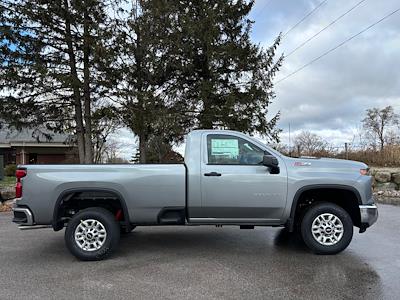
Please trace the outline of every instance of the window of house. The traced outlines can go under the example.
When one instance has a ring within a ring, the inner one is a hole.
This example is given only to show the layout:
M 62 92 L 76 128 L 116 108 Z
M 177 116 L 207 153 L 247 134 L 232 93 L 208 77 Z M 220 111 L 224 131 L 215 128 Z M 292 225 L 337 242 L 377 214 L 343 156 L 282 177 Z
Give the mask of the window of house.
M 29 153 L 28 158 L 29 165 L 30 164 L 37 164 L 37 155 L 38 157 L 37 153 Z
M 267 153 L 252 143 L 246 140 L 239 137 L 227 135 L 216 135 L 212 134 L 207 136 L 208 164 L 231 165 L 258 165 L 262 164 L 263 160 L 263 156 Z

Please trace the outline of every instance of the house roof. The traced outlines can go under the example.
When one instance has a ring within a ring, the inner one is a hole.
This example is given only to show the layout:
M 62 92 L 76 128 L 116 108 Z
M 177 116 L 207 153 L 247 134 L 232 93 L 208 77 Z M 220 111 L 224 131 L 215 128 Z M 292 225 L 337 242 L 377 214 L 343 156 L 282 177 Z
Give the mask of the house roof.
M 23 146 L 21 145 L 32 146 L 68 146 L 70 147 L 73 143 L 73 139 L 72 135 L 65 134 L 59 133 L 55 133 L 43 128 L 35 128 L 31 129 L 25 128 L 19 131 L 19 130 L 8 129 L 4 127 L 0 129 L 0 147 Z

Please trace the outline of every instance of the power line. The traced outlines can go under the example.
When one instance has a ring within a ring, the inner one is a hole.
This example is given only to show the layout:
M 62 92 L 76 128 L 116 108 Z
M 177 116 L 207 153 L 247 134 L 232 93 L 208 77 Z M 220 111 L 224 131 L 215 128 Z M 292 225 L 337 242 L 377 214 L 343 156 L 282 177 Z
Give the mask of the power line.
M 334 51 L 345 44 L 366 31 L 380 23 L 391 16 L 400 11 L 400 7 L 385 16 L 374 23 L 365 28 L 356 34 L 352 36 L 320 55 L 296 70 L 276 82 L 275 85 L 283 81 L 299 72 L 313 63 L 317 61 L 323 57 Z
M 283 34 L 282 38 L 284 37 L 290 32 L 294 29 L 309 17 L 320 7 L 329 0 L 325 0 L 320 3 L 312 10 L 301 19 L 294 25 L 285 33 Z
M 367 0 L 361 0 L 344 13 L 338 17 L 330 23 L 315 34 L 306 40 L 290 52 L 284 57 L 288 57 L 294 53 L 305 45 L 312 40 L 317 36 L 330 27 L 353 10 Z

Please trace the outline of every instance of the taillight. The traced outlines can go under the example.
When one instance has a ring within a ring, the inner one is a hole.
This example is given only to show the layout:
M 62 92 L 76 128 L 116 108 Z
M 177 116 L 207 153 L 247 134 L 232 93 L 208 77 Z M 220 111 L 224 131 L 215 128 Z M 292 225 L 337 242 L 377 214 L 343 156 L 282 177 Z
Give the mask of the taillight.
M 27 173 L 26 169 L 17 169 L 16 172 L 16 176 L 17 180 L 22 178 L 26 176 L 27 174 Z
M 15 197 L 17 198 L 21 198 L 22 196 L 22 183 L 17 181 L 15 189 Z
M 22 196 L 22 185 L 21 178 L 25 177 L 27 174 L 27 170 L 25 169 L 17 169 L 16 172 L 16 180 L 17 180 L 15 188 L 15 197 L 17 198 L 21 198 Z

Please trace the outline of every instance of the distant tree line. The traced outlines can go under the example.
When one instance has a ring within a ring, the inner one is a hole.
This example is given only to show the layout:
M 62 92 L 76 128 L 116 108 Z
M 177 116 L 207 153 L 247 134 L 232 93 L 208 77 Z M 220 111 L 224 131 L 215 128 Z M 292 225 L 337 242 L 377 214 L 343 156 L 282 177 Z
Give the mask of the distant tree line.
M 361 121 L 361 128 L 358 134 L 352 140 L 347 142 L 342 145 L 333 145 L 317 134 L 309 131 L 303 131 L 296 135 L 291 146 L 287 145 L 276 145 L 279 150 L 288 155 L 297 157 L 302 156 L 329 157 L 343 158 L 363 161 L 371 164 L 385 166 L 400 166 L 400 116 L 395 113 L 392 106 L 388 106 L 383 108 L 371 108 L 366 110 L 364 118 Z
M 70 132 L 75 135 L 81 164 L 100 160 L 109 136 L 119 126 L 126 126 L 139 138 L 138 162 L 159 161 L 193 128 L 224 128 L 259 134 L 277 142 L 280 130 L 276 126 L 280 114 L 268 116 L 268 107 L 274 97 L 272 80 L 282 63 L 282 57 L 276 57 L 276 50 L 280 40 L 280 35 L 268 49 L 251 42 L 250 33 L 253 23 L 248 16 L 255 1 L 237 0 L 179 1 L 154 0 L 150 1 L 94 0 L 0 0 L 0 115 L 1 125 L 16 128 L 44 126 L 54 132 Z

